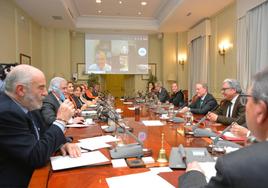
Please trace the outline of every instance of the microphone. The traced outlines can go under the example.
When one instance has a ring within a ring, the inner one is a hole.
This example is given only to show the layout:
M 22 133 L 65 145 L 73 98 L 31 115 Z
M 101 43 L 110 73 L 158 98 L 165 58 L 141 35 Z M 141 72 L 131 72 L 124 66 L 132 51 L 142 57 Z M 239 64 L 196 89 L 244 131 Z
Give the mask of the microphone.
M 111 158 L 115 159 L 120 158 L 126 158 L 137 157 L 139 158 L 143 156 L 143 145 L 142 141 L 141 141 L 132 133 L 127 129 L 124 122 L 120 122 L 120 124 L 117 120 L 111 119 L 116 125 L 123 129 L 124 129 L 125 133 L 132 137 L 138 143 L 134 143 L 121 146 L 117 146 L 114 148 L 110 150 L 110 152 Z
M 210 110 L 203 118 L 199 120 L 199 122 L 195 124 L 192 128 L 194 136 L 197 137 L 213 137 L 217 136 L 217 134 L 211 131 L 211 130 L 198 128 L 200 124 L 204 122 L 206 119 L 207 114 L 211 113 L 210 112 Z M 215 111 L 219 106 L 220 105 L 216 105 L 211 111 Z
M 241 145 L 235 143 L 230 141 L 224 140 L 219 140 L 219 138 L 223 136 L 226 132 L 230 130 L 233 124 L 232 122 L 232 124 L 226 127 L 220 134 L 215 137 L 212 141 L 213 144 L 211 145 L 212 149 L 214 149 L 216 151 L 222 151 L 222 148 L 226 147 L 241 148 Z

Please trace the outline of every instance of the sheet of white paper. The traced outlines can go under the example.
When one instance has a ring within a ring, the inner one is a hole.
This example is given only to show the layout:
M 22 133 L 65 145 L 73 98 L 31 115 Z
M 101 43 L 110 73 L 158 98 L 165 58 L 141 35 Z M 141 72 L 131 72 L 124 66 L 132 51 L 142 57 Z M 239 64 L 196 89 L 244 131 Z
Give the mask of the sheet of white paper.
M 129 105 L 133 104 L 133 102 L 123 102 L 123 104 Z
M 206 177 L 207 182 L 209 182 L 211 178 L 212 177 L 216 175 L 216 171 L 215 166 L 216 162 L 199 162 L 199 164 L 202 170 L 203 170 Z
M 104 142 L 102 143 L 112 142 L 119 141 L 119 139 L 110 135 L 104 135 L 106 136 L 101 136 L 89 138 L 87 138 L 79 140 L 81 142 L 86 142 L 84 141 L 89 142 L 87 141 L 94 142 Z
M 101 126 L 101 129 L 105 129 L 109 127 L 108 125 L 105 125 Z
M 87 111 L 82 111 L 81 114 L 84 115 L 89 115 L 96 114 L 98 112 L 94 110 L 89 110 Z
M 142 157 L 142 159 L 145 164 L 153 163 L 156 161 L 151 157 Z
M 129 107 L 128 109 L 133 111 L 134 109 L 135 111 L 135 107 Z
M 82 152 L 81 157 L 76 158 L 72 158 L 68 156 L 58 156 L 49 158 L 51 159 L 52 170 L 59 170 L 77 167 L 89 165 L 106 162 L 110 160 L 109 159 L 105 157 L 102 153 L 98 151 L 94 151 L 94 152 L 83 153 Z
M 170 172 L 174 171 L 170 168 L 168 167 L 155 167 L 153 168 L 149 168 L 151 172 L 155 173 L 156 174 L 160 173 L 161 172 Z
M 77 144 L 78 146 L 84 149 L 87 149 L 92 151 L 95 150 L 103 148 L 107 148 L 112 146 L 108 144 L 103 142 L 93 142 L 87 141 L 89 142 L 81 142 Z
M 79 128 L 91 126 L 88 124 L 69 124 L 67 125 L 66 126 L 66 127 L 73 128 Z
M 229 153 L 233 152 L 239 149 L 239 148 L 228 147 L 224 147 L 224 148 L 226 152 L 226 154 Z
M 111 160 L 113 167 L 114 168 L 127 167 L 127 163 L 126 163 L 125 159 L 115 159 Z
M 110 178 L 106 178 L 106 181 L 109 187 L 110 188 L 146 188 L 150 187 L 159 188 L 173 188 L 175 187 L 159 176 L 151 172 L 146 172 L 142 173 L 128 175 L 120 176 Z
M 163 126 L 164 125 L 161 121 L 157 120 L 145 120 L 141 122 L 146 126 Z

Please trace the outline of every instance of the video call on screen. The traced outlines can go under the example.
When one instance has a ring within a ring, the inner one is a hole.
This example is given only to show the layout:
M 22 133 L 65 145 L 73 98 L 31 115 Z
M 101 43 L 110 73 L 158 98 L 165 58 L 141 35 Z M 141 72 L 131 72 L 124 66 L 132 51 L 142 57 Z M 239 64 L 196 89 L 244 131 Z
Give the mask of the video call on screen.
M 148 74 L 148 35 L 108 35 L 90 34 L 86 34 L 85 39 L 85 54 L 86 68 L 85 72 L 88 74 L 92 73 L 101 74 Z

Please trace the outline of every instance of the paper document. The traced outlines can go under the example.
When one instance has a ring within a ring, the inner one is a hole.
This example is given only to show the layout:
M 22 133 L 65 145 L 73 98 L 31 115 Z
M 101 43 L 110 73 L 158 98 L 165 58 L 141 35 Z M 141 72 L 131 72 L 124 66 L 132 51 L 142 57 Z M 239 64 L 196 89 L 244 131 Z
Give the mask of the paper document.
M 119 141 L 119 139 L 110 135 L 104 135 L 106 136 L 101 136 L 89 138 L 81 139 L 78 141 L 82 142 L 86 142 L 84 141 L 89 142 L 87 141 L 92 142 L 104 142 L 102 143 L 114 142 Z
M 109 161 L 109 159 L 105 157 L 102 153 L 98 151 L 94 151 L 94 152 L 83 153 L 82 152 L 81 157 L 76 158 L 72 158 L 68 156 L 58 156 L 49 158 L 51 159 L 52 170 L 59 170 L 77 167 L 90 165 L 107 162 Z
M 108 144 L 103 142 L 81 142 L 76 144 L 78 145 L 78 146 L 83 149 L 91 150 L 91 151 L 103 148 L 108 148 L 112 146 Z
M 146 164 L 154 163 L 156 161 L 151 157 L 142 157 L 143 162 Z
M 126 163 L 125 159 L 115 159 L 111 160 L 113 167 L 114 168 L 127 167 L 127 163 Z
M 67 125 L 66 126 L 66 127 L 71 128 L 79 128 L 91 126 L 88 124 L 69 124 Z
M 129 105 L 133 104 L 133 102 L 123 102 L 123 104 Z
M 207 182 L 209 182 L 211 178 L 211 177 L 216 176 L 216 171 L 215 166 L 216 162 L 199 162 L 199 164 L 205 175 Z
M 152 172 L 156 174 L 163 172 L 172 172 L 173 170 L 171 168 L 167 167 L 156 167 L 152 168 L 149 168 L 151 172 Z
M 146 188 L 150 187 L 159 188 L 173 188 L 175 187 L 159 176 L 151 172 L 146 172 L 142 173 L 128 175 L 120 176 L 110 178 L 106 178 L 106 181 L 109 187 L 110 188 Z
M 163 126 L 164 125 L 161 121 L 157 120 L 145 120 L 141 122 L 146 126 Z

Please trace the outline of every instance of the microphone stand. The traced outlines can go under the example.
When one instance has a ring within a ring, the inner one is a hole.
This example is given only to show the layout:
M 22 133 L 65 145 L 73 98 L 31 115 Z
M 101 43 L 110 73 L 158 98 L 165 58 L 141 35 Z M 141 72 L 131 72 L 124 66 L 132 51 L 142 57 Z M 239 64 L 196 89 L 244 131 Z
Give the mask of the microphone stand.
M 139 158 L 143 156 L 143 143 L 132 133 L 127 129 L 125 124 L 122 122 L 124 125 L 123 127 L 118 120 L 121 118 L 120 115 L 108 106 L 107 106 L 108 104 L 104 105 L 103 105 L 111 114 L 112 112 L 113 117 L 110 117 L 109 113 L 104 115 L 107 115 L 110 120 L 114 122 L 116 126 L 113 131 L 115 131 L 119 128 L 121 128 L 127 134 L 133 138 L 137 143 L 134 143 L 121 146 L 117 146 L 114 148 L 110 150 L 110 152 L 111 158 L 115 159 L 122 158 L 126 158 L 137 157 Z
M 116 125 L 124 130 L 126 134 L 127 134 L 133 138 L 138 143 L 134 143 L 121 146 L 117 146 L 114 148 L 110 150 L 110 152 L 111 158 L 115 159 L 122 158 L 127 158 L 136 157 L 141 158 L 143 155 L 143 143 L 132 133 L 126 129 L 125 125 L 123 126 L 117 121 L 119 120 L 112 119 L 111 120 L 115 122 Z

